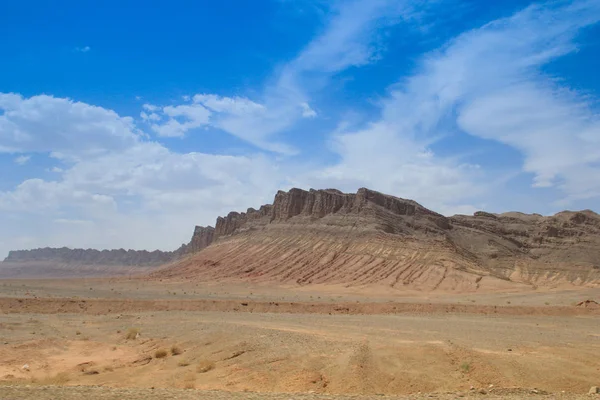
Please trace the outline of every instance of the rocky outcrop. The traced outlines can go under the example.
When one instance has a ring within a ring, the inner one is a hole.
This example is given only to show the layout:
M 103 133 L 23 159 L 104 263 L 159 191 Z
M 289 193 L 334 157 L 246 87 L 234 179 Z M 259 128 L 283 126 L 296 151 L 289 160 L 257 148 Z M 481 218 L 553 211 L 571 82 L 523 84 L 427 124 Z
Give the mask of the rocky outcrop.
M 363 188 L 354 193 L 345 193 L 332 189 L 306 191 L 294 188 L 276 193 L 273 204 L 218 218 L 212 243 L 207 249 L 157 273 L 161 277 L 180 277 L 204 279 L 236 279 L 307 284 L 313 283 L 356 284 L 376 284 L 423 289 L 474 290 L 486 284 L 496 288 L 504 288 L 514 284 L 555 285 L 566 282 L 578 284 L 600 282 L 600 216 L 592 211 L 571 212 L 567 211 L 547 217 L 536 214 L 509 213 L 496 214 L 480 211 L 471 216 L 459 215 L 447 218 L 424 207 L 415 201 L 399 198 Z
M 115 250 L 75 249 L 64 247 L 62 248 L 43 248 L 27 250 L 10 251 L 4 262 L 11 263 L 20 263 L 44 261 L 45 262 L 53 262 L 61 264 L 67 264 L 71 263 L 81 265 L 102 265 L 109 266 L 113 265 L 126 266 L 136 266 L 161 265 L 173 260 L 173 252 L 151 251 L 140 251 L 119 249 Z
M 10 251 L 4 262 L 15 265 L 37 263 L 38 268 L 40 262 L 53 267 L 60 264 L 64 268 L 69 265 L 74 265 L 79 268 L 83 266 L 121 266 L 144 267 L 159 266 L 173 261 L 183 256 L 200 251 L 212 243 L 215 229 L 211 227 L 196 226 L 191 241 L 174 251 L 166 251 L 126 250 L 122 249 L 114 250 L 81 249 L 61 248 L 42 248 L 27 250 Z
M 425 228 L 429 224 L 429 230 L 452 229 L 447 218 L 428 209 L 411 200 L 407 200 L 384 194 L 364 188 L 359 189 L 355 194 L 347 194 L 335 189 L 313 190 L 306 191 L 301 189 L 294 188 L 286 192 L 280 190 L 276 195 L 272 205 L 263 205 L 259 210 L 249 209 L 245 213 L 231 212 L 225 217 L 218 217 L 215 232 L 215 239 L 241 232 L 256 227 L 280 223 L 313 223 L 318 220 L 329 218 L 328 222 L 339 225 L 340 221 L 334 222 L 334 217 L 345 217 L 352 216 L 365 218 L 365 222 L 377 222 L 382 230 L 401 233 L 393 227 L 399 225 L 393 221 L 399 217 L 412 217 L 426 222 L 413 226 Z
M 174 252 L 176 256 L 181 256 L 187 254 L 194 253 L 202 250 L 212 243 L 214 237 L 215 229 L 210 226 L 205 227 L 201 226 L 196 226 L 191 240 L 188 244 L 184 244 L 178 249 Z

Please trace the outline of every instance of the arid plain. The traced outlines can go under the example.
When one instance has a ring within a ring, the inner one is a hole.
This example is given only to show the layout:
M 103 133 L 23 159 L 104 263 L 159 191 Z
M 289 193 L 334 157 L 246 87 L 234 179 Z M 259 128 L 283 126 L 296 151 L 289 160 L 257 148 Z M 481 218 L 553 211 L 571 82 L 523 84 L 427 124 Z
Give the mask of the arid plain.
M 135 278 L 117 281 L 113 279 L 3 281 L 0 287 L 1 326 L 0 366 L 1 394 L 14 392 L 15 385 L 32 385 L 22 395 L 44 385 L 101 386 L 110 388 L 219 390 L 228 392 L 265 393 L 302 393 L 355 395 L 404 395 L 456 393 L 479 396 L 502 395 L 502 390 L 519 388 L 518 396 L 549 392 L 555 395 L 585 395 L 600 377 L 600 357 L 599 308 L 575 305 L 583 299 L 598 298 L 599 289 L 528 291 L 460 295 L 407 293 L 403 296 L 379 295 L 371 289 L 359 291 L 336 287 L 291 288 L 260 285 L 159 283 Z

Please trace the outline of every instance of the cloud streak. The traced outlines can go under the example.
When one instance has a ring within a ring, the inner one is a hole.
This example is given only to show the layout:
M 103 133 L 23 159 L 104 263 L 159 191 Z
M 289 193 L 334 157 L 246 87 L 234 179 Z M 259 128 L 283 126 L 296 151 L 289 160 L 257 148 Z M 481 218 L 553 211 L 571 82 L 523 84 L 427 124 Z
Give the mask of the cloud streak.
M 212 94 L 199 94 L 194 97 L 194 103 L 200 103 L 216 112 L 211 117 L 212 126 L 238 137 L 262 149 L 288 155 L 296 154 L 298 150 L 280 141 L 277 136 L 303 118 L 317 118 L 318 115 L 311 106 L 311 97 L 326 87 L 335 74 L 352 67 L 361 67 L 375 60 L 382 46 L 377 41 L 377 34 L 380 29 L 411 19 L 415 12 L 415 5 L 420 3 L 407 0 L 381 0 L 359 1 L 341 2 L 330 16 L 323 31 L 318 35 L 292 60 L 282 65 L 265 86 L 262 94 L 256 101 L 240 97 L 223 97 Z M 161 134 L 163 124 L 166 131 L 176 130 L 179 136 L 193 126 L 182 127 L 169 118 L 164 124 L 157 123 L 152 129 Z

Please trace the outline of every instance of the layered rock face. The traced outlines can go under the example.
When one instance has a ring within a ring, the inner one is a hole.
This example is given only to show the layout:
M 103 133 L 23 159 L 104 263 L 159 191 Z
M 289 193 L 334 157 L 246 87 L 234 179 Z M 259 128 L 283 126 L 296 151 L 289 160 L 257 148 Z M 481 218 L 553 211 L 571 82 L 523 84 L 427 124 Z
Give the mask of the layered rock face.
M 312 190 L 307 191 L 295 188 L 287 192 L 281 190 L 276 194 L 273 205 L 263 205 L 258 211 L 251 208 L 244 213 L 231 212 L 225 217 L 219 217 L 216 222 L 215 239 L 224 236 L 230 235 L 251 228 L 280 223 L 310 223 L 320 219 L 325 219 L 324 223 L 330 223 L 336 225 L 349 223 L 343 221 L 338 217 L 364 217 L 364 223 L 376 224 L 385 231 L 399 233 L 404 228 L 395 222 L 400 218 L 410 217 L 421 220 L 420 226 L 424 229 L 428 227 L 432 231 L 451 229 L 447 218 L 425 208 L 412 200 L 407 200 L 384 194 L 364 188 L 359 189 L 356 194 L 346 194 L 334 189 Z
M 362 188 L 350 195 L 334 189 L 304 191 L 300 189 L 277 192 L 273 204 L 218 218 L 212 244 L 200 253 L 175 262 L 168 268 L 158 271 L 155 276 L 207 280 L 232 280 L 272 281 L 301 284 L 333 284 L 356 285 L 374 284 L 425 290 L 439 289 L 469 291 L 483 287 L 502 289 L 521 284 L 532 285 L 587 284 L 600 283 L 600 216 L 590 211 L 560 213 L 552 217 L 511 213 L 497 215 L 480 211 L 471 216 L 461 215 L 447 218 L 414 202 Z
M 169 264 L 151 275 L 156 278 L 257 281 L 302 284 L 382 285 L 393 288 L 471 291 L 484 287 L 501 290 L 521 285 L 600 284 L 600 216 L 592 211 L 571 212 L 567 211 L 549 217 L 516 213 L 494 214 L 480 211 L 471 216 L 461 215 L 446 217 L 427 209 L 416 202 L 361 188 L 355 193 L 343 193 L 335 189 L 279 191 L 271 204 L 217 218 L 215 228 L 196 226 L 191 241 L 172 252 L 98 251 L 94 250 L 40 249 L 31 251 L 11 252 L 6 261 L 52 260 L 85 264 L 155 265 Z
M 185 244 L 175 251 L 175 256 L 180 256 L 201 251 L 212 243 L 214 238 L 215 229 L 210 226 L 205 227 L 201 226 L 196 226 L 191 240 L 188 244 Z
M 491 214 L 477 211 L 473 216 L 458 215 L 450 218 L 450 222 L 456 229 L 451 238 L 456 245 L 468 252 L 487 268 L 510 278 L 535 279 L 558 275 L 566 276 L 573 281 L 587 281 L 594 280 L 600 271 L 600 215 L 588 210 L 578 212 L 564 211 L 553 216 L 530 215 L 515 212 L 502 214 Z

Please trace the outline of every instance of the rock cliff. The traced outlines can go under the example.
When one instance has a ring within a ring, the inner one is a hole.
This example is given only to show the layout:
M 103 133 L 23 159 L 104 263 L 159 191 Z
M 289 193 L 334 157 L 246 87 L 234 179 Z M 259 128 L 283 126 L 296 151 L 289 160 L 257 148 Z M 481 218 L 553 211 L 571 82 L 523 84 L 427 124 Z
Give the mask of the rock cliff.
M 328 283 L 350 285 L 375 284 L 422 289 L 475 290 L 482 286 L 505 288 L 520 284 L 532 285 L 591 284 L 600 283 L 600 216 L 592 211 L 571 212 L 567 211 L 549 217 L 516 213 L 496 214 L 480 211 L 471 216 L 459 215 L 447 218 L 412 201 L 361 188 L 355 193 L 343 193 L 335 189 L 278 191 L 272 204 L 218 218 L 211 245 L 197 254 L 176 261 L 168 267 L 157 272 L 154 276 L 206 280 L 233 279 L 283 282 L 301 284 Z
M 450 224 L 446 217 L 429 210 L 413 201 L 387 195 L 364 188 L 359 189 L 356 194 L 346 194 L 334 189 L 316 190 L 312 189 L 308 191 L 294 188 L 287 192 L 279 191 L 276 195 L 272 205 L 263 205 L 258 211 L 251 208 L 244 213 L 232 212 L 225 217 L 217 218 L 215 230 L 215 239 L 256 227 L 280 223 L 313 223 L 323 218 L 324 223 L 342 224 L 355 223 L 351 218 L 344 222 L 341 218 L 346 217 L 363 217 L 365 223 L 374 223 L 387 232 L 401 232 L 403 227 L 396 223 L 398 218 L 409 217 L 421 221 L 419 227 L 434 231 L 450 229 Z

